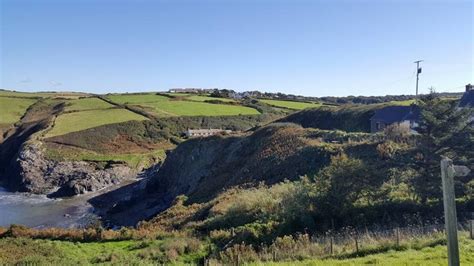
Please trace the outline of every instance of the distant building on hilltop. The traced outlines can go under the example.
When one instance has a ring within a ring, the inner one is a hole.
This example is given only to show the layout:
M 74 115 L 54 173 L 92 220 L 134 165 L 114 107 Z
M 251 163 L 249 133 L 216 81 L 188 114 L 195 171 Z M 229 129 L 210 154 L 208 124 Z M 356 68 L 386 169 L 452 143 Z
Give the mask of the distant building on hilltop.
M 214 135 L 219 134 L 227 134 L 232 133 L 232 130 L 214 129 L 188 129 L 185 133 L 186 137 L 190 138 L 195 137 L 205 137 Z
M 210 93 L 214 91 L 216 89 L 212 89 L 194 88 L 171 88 L 173 89 L 169 89 L 169 93 L 193 93 L 197 94 L 202 93 Z
M 466 90 L 459 103 L 459 107 L 464 108 L 468 107 L 470 108 L 474 108 L 474 85 L 468 84 L 466 86 Z
M 409 125 L 410 129 L 414 130 L 418 125 L 421 118 L 421 111 L 419 107 L 415 105 L 409 106 L 388 106 L 377 110 L 370 120 L 371 124 L 371 132 L 373 133 L 381 131 L 385 129 L 386 127 L 396 123 Z

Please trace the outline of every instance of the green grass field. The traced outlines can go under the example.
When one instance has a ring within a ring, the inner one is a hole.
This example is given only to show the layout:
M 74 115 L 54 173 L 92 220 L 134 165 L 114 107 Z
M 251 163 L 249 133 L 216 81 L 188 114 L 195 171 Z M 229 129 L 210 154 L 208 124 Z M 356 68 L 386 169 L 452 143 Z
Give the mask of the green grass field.
M 390 101 L 389 104 L 394 105 L 404 106 L 408 106 L 416 102 L 415 101 L 414 99 L 410 99 L 412 100 L 398 101 Z
M 250 115 L 259 114 L 259 112 L 253 108 L 236 105 L 216 104 L 206 103 L 203 101 L 211 100 L 234 101 L 230 99 L 223 99 L 211 97 L 185 94 L 185 98 L 180 100 L 174 100 L 164 96 L 153 94 L 122 94 L 120 95 L 108 95 L 107 97 L 111 100 L 117 103 L 133 105 L 142 107 L 149 112 L 158 117 L 181 116 L 217 116 L 240 115 Z
M 121 94 L 107 95 L 107 99 L 108 98 L 114 102 L 121 104 L 138 104 L 145 103 L 158 102 L 167 101 L 171 98 L 165 97 L 167 96 L 158 95 L 151 93 L 149 94 Z
M 13 265 L 17 264 L 26 265 L 89 265 L 93 264 L 120 265 L 153 265 L 165 263 L 170 263 L 182 265 L 191 263 L 196 264 L 198 260 L 205 255 L 204 246 L 193 246 L 185 242 L 188 240 L 174 239 L 133 241 L 133 240 L 122 241 L 100 242 L 83 243 L 63 241 L 41 240 L 34 240 L 23 238 L 5 238 L 0 240 L 0 265 Z
M 236 105 L 214 104 L 206 103 L 202 102 L 182 101 L 164 101 L 160 102 L 146 103 L 140 104 L 140 106 L 148 107 L 155 111 L 156 116 L 218 116 L 241 115 L 253 115 L 260 114 L 257 110 L 249 107 L 242 106 Z
M 66 102 L 67 104 L 66 111 L 83 111 L 87 110 L 104 109 L 113 108 L 114 106 L 98 98 L 80 98 L 82 99 L 77 99 L 68 101 Z
M 219 116 L 242 115 L 255 115 L 260 113 L 257 110 L 252 108 L 238 105 L 214 104 L 202 102 L 202 101 L 215 99 L 211 97 L 191 95 L 196 100 L 174 100 L 164 96 L 149 93 L 147 94 L 115 94 L 107 96 L 110 100 L 119 104 L 126 104 L 132 106 L 137 106 L 158 117 L 183 116 Z M 102 125 L 118 123 L 133 120 L 145 120 L 146 118 L 142 116 L 124 109 L 119 109 L 108 103 L 98 98 L 91 97 L 71 100 L 67 100 L 66 113 L 62 114 L 56 119 L 55 124 L 52 130 L 46 134 L 46 137 L 52 137 L 96 127 Z
M 184 93 L 164 93 L 167 95 L 179 97 L 188 97 L 196 94 Z
M 135 169 L 142 168 L 146 168 L 157 162 L 164 160 L 166 156 L 165 151 L 161 149 L 145 153 L 130 153 L 116 154 L 118 153 L 110 154 L 100 154 L 92 151 L 75 148 L 64 148 L 62 149 L 47 149 L 46 156 L 50 159 L 58 161 L 85 161 L 106 162 L 110 161 L 119 162 L 124 162 L 130 167 Z
M 295 101 L 274 100 L 269 100 L 261 99 L 259 101 L 273 106 L 287 108 L 289 109 L 300 110 L 308 108 L 320 107 L 322 105 L 318 103 L 299 102 Z
M 193 95 L 186 98 L 187 100 L 198 101 L 202 102 L 207 101 L 216 100 L 224 102 L 236 102 L 235 100 L 227 98 L 223 98 L 213 97 L 197 95 Z
M 163 263 L 175 265 L 191 264 L 196 265 L 198 261 L 206 256 L 206 246 L 187 238 L 165 238 L 161 240 L 131 240 L 96 242 L 85 243 L 53 240 L 34 240 L 26 238 L 0 238 L 0 264 L 14 265 L 18 264 L 25 265 L 88 265 L 92 264 L 113 265 L 154 265 Z M 242 265 L 312 265 L 316 266 L 331 265 L 427 265 L 447 265 L 447 249 L 445 245 L 435 245 L 416 249 L 409 249 L 401 251 L 390 250 L 385 252 L 353 258 L 334 258 L 286 261 L 280 262 L 255 262 L 246 263 Z M 474 265 L 474 242 L 463 235 L 460 239 L 460 255 L 461 265 Z
M 46 134 L 46 137 L 50 137 L 57 136 L 69 133 L 83 130 L 103 125 L 123 122 L 133 120 L 146 120 L 146 118 L 142 116 L 129 111 L 124 109 L 106 109 L 102 110 L 90 110 L 78 112 L 62 114 L 56 120 L 53 129 Z
M 298 261 L 275 263 L 261 263 L 249 264 L 252 265 L 292 265 L 299 266 L 312 265 L 316 266 L 331 265 L 349 266 L 352 265 L 412 265 L 438 265 L 440 266 L 447 265 L 447 247 L 443 245 L 438 245 L 433 247 L 426 247 L 418 250 L 412 249 L 401 251 L 391 250 L 387 252 L 365 256 L 364 257 L 345 259 L 322 259 Z M 466 237 L 460 239 L 460 246 L 459 244 L 461 265 L 474 265 L 474 240 L 470 240 Z
M 77 92 L 37 92 L 33 93 L 27 92 L 22 92 L 12 91 L 0 90 L 0 96 L 12 97 L 33 98 L 64 98 L 75 99 L 81 97 L 87 96 L 89 94 Z
M 13 124 L 18 121 L 19 121 L 29 106 L 33 104 L 36 100 L 35 99 L 17 98 L 4 97 L 0 97 L 0 124 Z

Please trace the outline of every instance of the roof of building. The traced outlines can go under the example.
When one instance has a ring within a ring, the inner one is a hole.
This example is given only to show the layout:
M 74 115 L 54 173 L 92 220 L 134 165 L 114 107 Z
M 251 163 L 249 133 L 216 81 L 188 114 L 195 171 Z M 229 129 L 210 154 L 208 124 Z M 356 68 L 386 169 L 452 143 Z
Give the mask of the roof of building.
M 474 106 L 474 90 L 471 89 L 471 90 L 466 91 L 460 101 L 459 106 L 462 107 L 469 107 L 473 108 Z
M 416 106 L 389 106 L 376 110 L 374 115 L 372 116 L 371 120 L 377 120 L 382 121 L 388 124 L 390 124 L 407 120 L 413 121 L 417 121 L 420 119 L 421 115 L 420 109 Z

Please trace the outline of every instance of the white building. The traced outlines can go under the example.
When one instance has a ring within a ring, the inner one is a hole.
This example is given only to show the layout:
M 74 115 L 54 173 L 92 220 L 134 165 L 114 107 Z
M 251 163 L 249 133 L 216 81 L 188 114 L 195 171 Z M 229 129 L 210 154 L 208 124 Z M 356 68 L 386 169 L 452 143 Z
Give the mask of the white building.
M 193 137 L 205 137 L 214 135 L 219 134 L 228 134 L 232 133 L 232 130 L 214 129 L 188 129 L 185 133 L 186 137 L 190 138 Z

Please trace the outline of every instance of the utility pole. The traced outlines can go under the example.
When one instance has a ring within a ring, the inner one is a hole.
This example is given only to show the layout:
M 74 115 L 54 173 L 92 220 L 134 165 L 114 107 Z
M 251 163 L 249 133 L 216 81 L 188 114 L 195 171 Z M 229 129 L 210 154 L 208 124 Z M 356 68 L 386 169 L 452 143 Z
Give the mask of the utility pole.
M 416 83 L 416 98 L 418 98 L 418 89 L 419 75 L 422 71 L 422 70 L 419 66 L 420 62 L 423 62 L 423 60 L 420 60 L 413 62 L 417 64 L 417 68 L 416 72 L 417 70 Z

